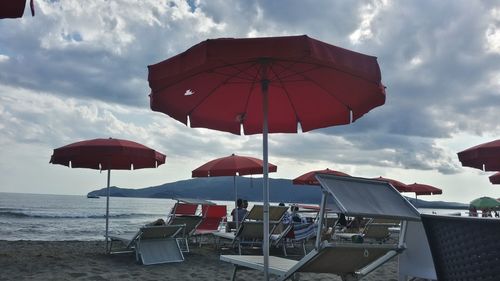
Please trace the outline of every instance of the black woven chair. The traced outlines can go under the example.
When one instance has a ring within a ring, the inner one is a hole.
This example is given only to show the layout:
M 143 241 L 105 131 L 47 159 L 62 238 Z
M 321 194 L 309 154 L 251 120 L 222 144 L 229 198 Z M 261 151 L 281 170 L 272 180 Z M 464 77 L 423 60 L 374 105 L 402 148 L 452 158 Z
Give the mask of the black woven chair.
M 455 280 L 458 281 L 500 281 L 500 219 L 489 219 L 466 217 L 440 216 L 434 215 L 422 215 L 421 217 L 428 240 L 434 263 L 438 280 L 443 281 Z

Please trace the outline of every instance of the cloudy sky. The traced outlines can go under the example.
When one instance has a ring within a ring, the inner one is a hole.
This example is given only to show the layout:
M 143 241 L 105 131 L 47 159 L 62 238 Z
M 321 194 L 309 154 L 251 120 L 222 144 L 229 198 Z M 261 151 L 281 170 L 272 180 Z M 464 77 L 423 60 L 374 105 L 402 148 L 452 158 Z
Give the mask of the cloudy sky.
M 134 140 L 167 154 L 167 163 L 156 169 L 112 172 L 112 184 L 122 187 L 141 188 L 190 178 L 191 170 L 212 159 L 233 154 L 261 157 L 261 136 L 240 136 L 204 129 L 191 129 L 164 114 L 149 110 L 147 67 L 185 50 L 194 44 L 209 38 L 230 37 L 254 37 L 304 34 L 328 43 L 378 57 L 384 83 L 387 87 L 386 104 L 371 111 L 353 124 L 298 134 L 272 134 L 269 141 L 269 160 L 278 166 L 278 172 L 270 175 L 275 178 L 293 178 L 311 170 L 329 168 L 364 177 L 386 176 L 407 183 L 419 182 L 443 188 L 443 195 L 419 197 L 428 200 L 444 200 L 466 202 L 480 196 L 500 197 L 500 187 L 489 184 L 488 173 L 460 166 L 456 153 L 469 147 L 500 138 L 500 4 L 496 1 L 307 1 L 242 1 L 86 0 L 35 0 L 35 18 L 26 11 L 23 19 L 0 19 L 0 192 L 63 194 L 83 194 L 106 185 L 106 173 L 87 169 L 73 169 L 48 163 L 53 149 L 80 140 L 111 137 Z

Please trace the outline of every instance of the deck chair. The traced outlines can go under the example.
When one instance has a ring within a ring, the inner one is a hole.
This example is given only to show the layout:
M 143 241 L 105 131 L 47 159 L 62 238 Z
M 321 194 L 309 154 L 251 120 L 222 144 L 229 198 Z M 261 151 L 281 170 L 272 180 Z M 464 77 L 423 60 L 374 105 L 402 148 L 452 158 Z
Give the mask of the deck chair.
M 366 275 L 394 257 L 402 250 L 396 245 L 363 244 L 329 243 L 325 241 L 318 250 L 315 249 L 298 261 L 279 257 L 272 257 L 270 260 L 270 273 L 278 275 L 278 280 L 286 280 L 290 278 L 298 278 L 297 273 L 330 273 L 338 275 L 344 280 L 356 280 Z M 263 256 L 257 256 L 221 255 L 221 260 L 234 264 L 232 279 L 234 281 L 238 270 L 247 268 L 263 270 Z
M 288 207 L 284 206 L 269 206 L 269 221 L 272 222 L 276 222 L 274 223 L 281 221 L 285 213 L 288 209 Z M 250 220 L 263 221 L 263 205 L 254 205 L 250 211 L 247 214 L 244 219 L 245 220 Z
M 197 225 L 192 234 L 198 240 L 200 247 L 202 242 L 202 238 L 207 236 L 208 234 L 212 234 L 215 232 L 219 231 L 220 223 L 226 218 L 227 214 L 227 207 L 224 205 L 203 205 L 202 210 L 203 216 L 201 222 Z
M 238 251 L 241 256 L 242 252 L 242 248 L 246 246 L 253 247 L 257 247 L 255 246 L 261 247 L 262 245 L 263 233 L 263 229 L 264 225 L 262 221 L 244 221 L 240 226 L 234 238 L 233 244 L 234 242 L 238 248 Z
M 170 214 L 171 216 L 188 215 L 195 215 L 198 208 L 198 204 L 185 203 L 181 202 L 177 202 L 173 207 L 171 212 Z
M 385 182 L 355 177 L 345 177 L 323 174 L 316 174 L 315 176 L 321 186 L 322 195 L 316 240 L 314 249 L 299 261 L 279 257 L 241 256 L 221 256 L 221 260 L 232 263 L 235 267 L 233 274 L 233 281 L 237 271 L 240 267 L 263 270 L 265 276 L 269 273 L 277 274 L 280 280 L 285 280 L 289 278 L 295 278 L 295 273 L 304 272 L 333 273 L 339 275 L 345 280 L 356 280 L 363 277 L 402 252 L 405 248 L 406 228 L 408 221 L 420 221 L 420 213 L 396 190 L 389 184 Z M 402 221 L 401 230 L 397 244 L 341 243 L 330 243 L 321 241 L 324 215 L 326 209 L 335 213 L 342 213 L 347 216 L 395 219 Z
M 139 231 L 133 235 L 129 236 L 112 235 L 108 237 L 111 239 L 111 248 L 114 241 L 115 242 L 120 241 L 126 245 L 126 250 L 119 252 L 111 252 L 114 253 L 121 253 L 133 251 L 135 252 L 136 260 L 145 265 L 174 262 L 180 262 L 185 260 L 177 240 L 175 236 L 179 234 L 185 226 L 181 225 L 163 225 L 161 226 L 147 226 L 141 227 Z
M 308 240 L 316 236 L 317 230 L 318 225 L 314 223 L 295 223 L 287 225 L 285 229 L 279 234 L 275 234 L 271 235 L 272 245 L 276 247 L 281 247 L 285 256 L 288 256 L 287 247 L 294 247 L 297 245 L 301 247 L 303 252 L 303 256 L 307 254 L 306 243 Z
M 182 232 L 179 238 L 178 238 L 181 248 L 183 252 L 189 252 L 189 247 L 188 240 L 196 228 L 202 221 L 202 217 L 195 215 L 183 215 L 181 216 L 175 216 L 171 217 L 167 224 L 170 225 L 183 225 L 184 227 Z
M 491 218 L 464 217 L 450 216 L 426 215 L 422 214 L 422 221 L 430 248 L 431 253 L 435 268 L 435 272 L 438 280 L 471 280 L 488 281 L 499 280 L 500 276 L 500 242 L 499 238 L 500 228 L 500 220 Z

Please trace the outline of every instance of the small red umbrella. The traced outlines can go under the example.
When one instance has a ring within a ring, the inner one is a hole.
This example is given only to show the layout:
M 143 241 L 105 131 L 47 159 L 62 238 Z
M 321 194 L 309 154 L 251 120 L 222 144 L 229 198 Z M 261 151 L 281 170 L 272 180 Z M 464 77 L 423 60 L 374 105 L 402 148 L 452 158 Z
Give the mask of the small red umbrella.
M 500 139 L 475 146 L 465 150 L 457 153 L 459 159 L 463 166 L 471 167 L 479 169 L 486 171 L 500 171 Z
M 327 174 L 331 174 L 339 176 L 351 176 L 347 174 L 339 171 L 332 170 L 327 168 L 328 169 L 311 171 L 300 176 L 292 180 L 293 184 L 300 185 L 320 185 L 315 176 L 316 173 Z
M 410 192 L 409 189 L 408 185 L 405 184 L 399 181 L 392 179 L 383 177 L 379 176 L 381 177 L 373 178 L 373 179 L 387 182 L 389 183 L 400 192 Z
M 54 149 L 53 155 L 51 156 L 50 163 L 64 165 L 73 168 L 87 168 L 108 171 L 107 178 L 106 224 L 106 251 L 110 252 L 108 246 L 109 208 L 110 182 L 110 170 L 124 170 L 148 168 L 154 168 L 164 163 L 166 159 L 165 155 L 143 145 L 132 141 L 108 138 L 110 139 L 95 139 L 77 142 L 58 148 Z
M 442 190 L 433 186 L 424 184 L 423 184 L 416 183 L 407 185 L 409 188 L 409 190 L 405 192 L 413 192 L 417 195 L 431 195 L 442 194 Z
M 235 209 L 236 207 L 236 201 L 238 197 L 237 192 L 236 176 L 250 175 L 255 174 L 263 174 L 263 161 L 257 158 L 232 154 L 231 156 L 215 159 L 208 162 L 192 171 L 192 177 L 203 177 L 226 176 L 233 176 L 234 191 L 235 199 Z M 269 172 L 277 172 L 277 166 L 273 164 L 269 163 L 268 168 Z M 238 221 L 236 219 L 236 225 L 238 225 Z
M 247 175 L 258 174 L 262 174 L 263 170 L 263 161 L 259 159 L 253 157 L 245 156 L 241 156 L 233 154 L 230 156 L 224 157 L 212 160 L 206 163 L 192 171 L 192 177 L 202 177 L 225 176 Z M 277 172 L 277 166 L 269 163 L 269 172 Z
M 490 182 L 493 184 L 500 184 L 500 172 L 498 172 L 493 175 L 489 177 Z
M 269 193 L 268 170 L 268 133 L 296 133 L 300 124 L 303 132 L 319 128 L 352 123 L 374 108 L 385 103 L 385 89 L 381 82 L 380 68 L 375 57 L 354 52 L 319 41 L 304 35 L 300 36 L 257 38 L 227 38 L 207 40 L 196 45 L 184 52 L 149 67 L 150 102 L 152 110 L 162 112 L 183 123 L 192 127 L 202 127 L 239 134 L 243 129 L 244 134 L 263 134 L 263 202 L 264 208 L 263 251 L 264 279 L 268 281 L 269 257 Z
M 24 12 L 26 1 L 27 0 L 5 0 L 0 3 L 0 19 L 7 18 L 18 18 L 22 17 Z M 33 0 L 31 0 L 30 5 L 32 16 L 34 16 L 34 7 Z

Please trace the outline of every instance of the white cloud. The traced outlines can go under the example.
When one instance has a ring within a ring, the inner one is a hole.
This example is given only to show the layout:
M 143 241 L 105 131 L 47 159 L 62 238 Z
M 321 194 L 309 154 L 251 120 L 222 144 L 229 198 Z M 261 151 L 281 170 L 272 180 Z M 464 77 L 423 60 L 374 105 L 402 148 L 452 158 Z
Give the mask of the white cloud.
M 350 34 L 349 38 L 352 44 L 358 44 L 366 40 L 370 40 L 374 37 L 373 22 L 385 7 L 389 5 L 389 0 L 376 0 L 368 3 L 361 7 L 359 16 L 361 20 L 357 29 Z
M 37 1 L 38 13 L 34 18 L 2 22 L 0 30 L 0 153 L 6 161 L 0 162 L 1 191 L 34 192 L 33 186 L 43 185 L 42 193 L 84 193 L 105 183 L 94 171 L 69 171 L 47 163 L 53 148 L 79 140 L 110 136 L 138 141 L 167 154 L 167 164 L 157 169 L 119 173 L 112 184 L 141 187 L 189 178 L 191 169 L 211 159 L 235 153 L 260 157 L 262 150 L 262 136 L 237 136 L 205 129 L 191 129 L 165 115 L 150 110 L 148 100 L 147 66 L 179 53 L 207 38 L 305 34 L 326 42 L 378 57 L 384 84 L 388 87 L 386 104 L 369 113 L 354 124 L 302 134 L 279 134 L 270 136 L 269 159 L 280 167 L 274 176 L 291 178 L 313 169 L 334 168 L 351 174 L 372 177 L 382 175 L 408 182 L 414 181 L 442 185 L 445 190 L 444 198 L 460 199 L 460 190 L 466 189 L 465 185 L 477 181 L 477 191 L 463 191 L 465 200 L 480 193 L 488 194 L 490 186 L 480 172 L 461 168 L 456 158 L 457 150 L 499 136 L 498 107 L 500 103 L 498 42 L 499 11 L 487 2 L 471 5 L 465 2 L 447 1 L 426 2 L 372 1 L 264 1 L 202 1 L 132 0 L 44 1 Z M 7 163 L 23 168 L 22 173 Z

